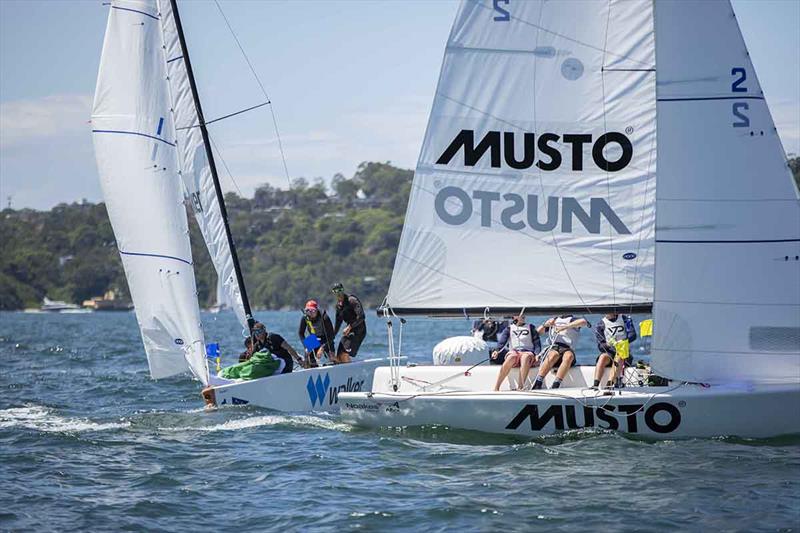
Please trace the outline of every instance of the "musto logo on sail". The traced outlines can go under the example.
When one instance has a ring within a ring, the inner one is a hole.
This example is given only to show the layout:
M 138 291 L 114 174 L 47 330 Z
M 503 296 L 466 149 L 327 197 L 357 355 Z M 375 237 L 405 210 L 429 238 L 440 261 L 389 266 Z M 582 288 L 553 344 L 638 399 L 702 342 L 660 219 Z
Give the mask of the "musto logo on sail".
M 671 403 L 659 402 L 646 407 L 642 404 L 629 404 L 597 406 L 552 405 L 540 413 L 539 406 L 535 404 L 526 404 L 507 425 L 505 429 L 516 430 L 527 420 L 532 431 L 539 431 L 552 422 L 555 430 L 575 429 L 596 427 L 601 429 L 618 430 L 637 434 L 641 429 L 640 420 L 652 432 L 662 434 L 670 433 L 677 429 L 681 422 L 681 411 Z M 582 424 L 578 422 L 578 411 L 582 411 Z
M 338 396 L 340 392 L 360 392 L 363 388 L 364 384 L 364 380 L 356 380 L 349 375 L 345 384 L 331 386 L 331 381 L 328 373 L 326 373 L 324 378 L 320 375 L 309 377 L 306 386 L 309 397 L 313 407 L 323 405 L 327 396 L 327 405 L 333 405 L 338 403 Z
M 475 189 L 470 193 L 457 186 L 443 186 L 435 196 L 435 210 L 438 218 L 448 225 L 463 225 L 475 214 L 479 213 L 481 227 L 500 225 L 508 229 L 519 231 L 528 227 L 534 231 L 549 232 L 560 226 L 561 233 L 572 233 L 575 220 L 591 234 L 601 234 L 601 220 L 606 220 L 618 234 L 631 234 L 630 230 L 611 207 L 605 198 L 590 198 L 588 210 L 574 197 L 547 197 L 544 202 L 546 214 L 543 221 L 540 213 L 539 198 L 537 194 L 520 195 L 515 193 Z M 515 132 L 490 131 L 476 144 L 473 130 L 461 130 L 437 160 L 436 165 L 448 165 L 463 148 L 463 167 L 473 167 L 488 154 L 490 167 L 502 169 L 503 163 L 511 169 L 524 170 L 534 166 L 543 171 L 553 171 L 562 167 L 565 159 L 556 143 L 572 146 L 567 160 L 573 172 L 582 172 L 585 168 L 583 146 L 591 146 L 592 161 L 597 170 L 604 172 L 617 172 L 627 167 L 633 158 L 633 144 L 625 134 L 618 132 L 607 132 L 596 139 L 590 134 L 565 134 L 543 133 L 537 137 L 534 133 L 523 133 L 523 154 L 520 159 L 515 151 Z M 619 152 L 617 159 L 609 160 L 606 155 L 608 146 Z M 537 149 L 544 157 L 537 158 Z

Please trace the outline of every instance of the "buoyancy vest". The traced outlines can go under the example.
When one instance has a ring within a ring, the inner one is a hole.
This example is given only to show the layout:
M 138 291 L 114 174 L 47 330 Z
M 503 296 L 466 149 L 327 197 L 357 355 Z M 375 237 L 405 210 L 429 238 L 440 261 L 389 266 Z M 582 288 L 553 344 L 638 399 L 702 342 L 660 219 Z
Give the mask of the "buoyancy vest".
M 627 339 L 627 333 L 623 316 L 621 313 L 614 322 L 604 317 L 603 316 L 604 335 L 606 342 L 613 347 L 616 341 L 624 340 Z
M 533 326 L 530 324 L 526 324 L 522 326 L 519 326 L 515 324 L 509 324 L 509 338 L 508 342 L 510 350 L 521 350 L 533 352 L 534 351 L 533 330 L 532 332 Z

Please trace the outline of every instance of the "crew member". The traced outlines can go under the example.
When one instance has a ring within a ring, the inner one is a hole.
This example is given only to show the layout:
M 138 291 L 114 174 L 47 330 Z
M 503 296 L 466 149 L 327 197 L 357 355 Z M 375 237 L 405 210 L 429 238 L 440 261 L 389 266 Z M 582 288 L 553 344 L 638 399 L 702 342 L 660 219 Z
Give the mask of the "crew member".
M 617 351 L 615 346 L 617 342 L 626 340 L 630 343 L 638 339 L 632 319 L 627 315 L 615 313 L 608 313 L 595 327 L 595 335 L 600 353 L 596 361 L 593 388 L 598 388 L 606 368 L 614 366 L 606 386 L 610 388 L 615 382 L 617 387 L 621 387 L 623 365 L 621 360 L 617 356 Z
M 472 329 L 473 336 L 478 336 L 488 343 L 495 343 L 490 345 L 489 354 L 492 355 L 496 347 L 501 347 L 504 345 L 497 342 L 499 337 L 508 327 L 508 321 L 498 321 L 492 318 L 486 318 L 484 319 L 478 319 L 473 322 Z M 507 350 L 499 350 L 498 356 L 494 357 L 490 357 L 490 364 L 496 364 L 498 365 L 503 364 Z
M 245 349 L 239 356 L 239 362 L 243 362 L 249 360 L 253 353 L 253 336 L 249 336 L 245 338 L 244 345 Z
M 366 319 L 362 304 L 357 296 L 346 294 L 341 282 L 332 287 L 331 292 L 337 297 L 334 336 L 338 333 L 343 322 L 347 324 L 343 331 L 334 359 L 334 364 L 347 363 L 357 354 L 361 344 L 366 336 Z
M 266 350 L 270 352 L 283 360 L 285 364 L 281 373 L 290 373 L 293 369 L 293 359 L 302 366 L 302 359 L 283 337 L 276 333 L 269 333 L 263 323 L 258 322 L 254 324 L 252 332 L 254 339 L 254 352 L 259 352 Z
M 306 346 L 306 353 L 305 366 L 308 368 L 317 367 L 323 355 L 327 356 L 331 360 L 333 356 L 334 340 L 335 337 L 333 325 L 325 309 L 320 312 L 317 300 L 310 300 L 305 304 L 303 316 L 300 321 L 298 332 L 300 340 L 305 344 L 307 334 L 315 336 L 320 346 L 315 349 L 308 349 Z
M 570 314 L 552 318 L 545 322 L 545 328 L 555 328 L 555 336 L 551 347 L 541 365 L 532 389 L 542 389 L 544 378 L 552 368 L 558 367 L 555 380 L 551 388 L 555 389 L 560 387 L 563 380 L 570 368 L 576 364 L 574 348 L 577 343 L 580 328 L 590 325 L 585 318 L 576 318 Z
M 507 351 L 504 361 L 499 371 L 494 390 L 499 391 L 501 384 L 512 368 L 520 367 L 519 380 L 519 390 L 523 390 L 525 385 L 530 368 L 539 364 L 539 353 L 541 349 L 540 335 L 545 329 L 544 324 L 536 328 L 531 324 L 527 324 L 523 314 L 513 317 L 512 322 L 499 336 L 497 349 L 492 352 L 491 359 L 497 359 L 501 353 Z

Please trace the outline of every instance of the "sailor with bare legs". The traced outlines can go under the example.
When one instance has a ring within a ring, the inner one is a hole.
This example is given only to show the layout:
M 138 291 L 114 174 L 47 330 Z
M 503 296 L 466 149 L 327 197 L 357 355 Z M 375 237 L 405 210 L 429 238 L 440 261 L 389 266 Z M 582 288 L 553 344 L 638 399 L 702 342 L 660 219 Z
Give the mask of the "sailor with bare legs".
M 576 319 L 573 315 L 564 315 L 547 320 L 544 325 L 548 328 L 554 328 L 555 337 L 547 355 L 541 365 L 532 389 L 542 389 L 544 378 L 552 368 L 559 367 L 552 388 L 559 388 L 569 370 L 576 362 L 574 350 L 579 334 L 579 328 L 589 326 L 588 322 L 583 318 Z
M 492 352 L 491 357 L 494 360 L 499 358 L 508 346 L 508 350 L 499 372 L 494 389 L 498 392 L 503 381 L 508 375 L 512 368 L 520 367 L 519 380 L 519 390 L 524 389 L 530 367 L 539 365 L 539 353 L 541 349 L 540 335 L 545 329 L 544 324 L 536 328 L 531 324 L 527 324 L 523 314 L 513 317 L 511 325 L 505 328 L 498 338 L 498 348 Z

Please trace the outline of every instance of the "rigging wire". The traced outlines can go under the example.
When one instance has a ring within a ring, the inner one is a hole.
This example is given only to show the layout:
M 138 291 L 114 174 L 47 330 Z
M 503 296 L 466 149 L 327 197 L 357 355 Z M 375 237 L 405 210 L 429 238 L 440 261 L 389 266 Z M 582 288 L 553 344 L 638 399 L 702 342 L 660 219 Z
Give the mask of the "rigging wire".
M 218 0 L 214 1 L 225 23 L 251 71 L 254 77 L 269 105 L 270 112 L 275 132 L 279 150 L 285 175 L 289 189 L 291 190 L 292 185 L 289 173 L 282 141 L 277 123 L 276 115 L 270 98 L 262 82 L 236 34 L 233 29 Z
M 607 0 L 607 13 L 604 40 L 602 52 L 600 77 L 601 79 L 602 104 L 603 130 L 604 134 L 608 131 L 607 118 L 606 95 L 605 64 L 608 45 L 608 36 L 610 23 L 611 7 L 611 1 Z M 616 284 L 615 259 L 613 232 L 613 228 L 609 224 L 609 237 L 611 266 L 612 302 L 616 304 L 617 299 L 615 282 Z M 606 164 L 605 174 L 607 201 L 610 207 L 612 203 L 610 177 L 608 167 Z
M 241 198 L 245 196 L 244 195 L 241 190 L 233 176 L 225 160 L 224 159 L 220 150 L 213 139 L 209 133 L 209 139 L 211 143 L 213 148 L 226 171 L 229 178 L 235 187 Z

